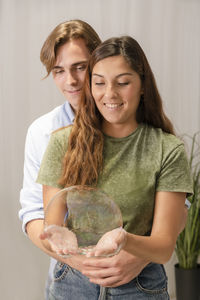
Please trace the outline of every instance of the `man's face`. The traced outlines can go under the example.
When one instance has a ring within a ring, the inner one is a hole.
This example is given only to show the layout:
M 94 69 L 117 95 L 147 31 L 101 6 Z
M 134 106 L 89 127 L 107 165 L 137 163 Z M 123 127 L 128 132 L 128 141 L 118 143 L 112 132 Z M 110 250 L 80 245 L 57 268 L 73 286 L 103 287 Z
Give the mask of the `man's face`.
M 90 56 L 89 50 L 87 48 L 83 39 L 76 39 L 68 42 L 63 45 L 58 49 L 56 57 L 56 61 L 54 66 L 52 70 L 52 74 L 56 85 L 63 94 L 68 102 L 69 102 L 75 111 L 78 107 L 79 103 L 85 75 L 87 63 Z

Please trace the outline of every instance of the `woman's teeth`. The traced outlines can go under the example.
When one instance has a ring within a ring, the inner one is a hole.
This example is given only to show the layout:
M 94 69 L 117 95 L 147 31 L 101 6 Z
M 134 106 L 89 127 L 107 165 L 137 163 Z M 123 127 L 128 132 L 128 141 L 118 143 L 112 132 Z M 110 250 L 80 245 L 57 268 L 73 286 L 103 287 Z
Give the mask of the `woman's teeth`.
M 105 106 L 112 109 L 119 107 L 123 104 L 122 103 L 118 104 L 108 103 L 104 103 Z

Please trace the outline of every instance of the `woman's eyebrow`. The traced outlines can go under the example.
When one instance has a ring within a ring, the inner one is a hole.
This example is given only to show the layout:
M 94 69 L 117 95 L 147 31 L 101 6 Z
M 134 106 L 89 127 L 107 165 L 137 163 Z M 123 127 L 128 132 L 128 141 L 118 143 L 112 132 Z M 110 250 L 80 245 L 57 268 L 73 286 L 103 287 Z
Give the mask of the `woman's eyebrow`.
M 127 72 L 119 74 L 115 77 L 117 78 L 123 76 L 127 76 L 125 75 L 132 76 L 133 74 L 134 73 Z
M 127 72 L 123 73 L 121 73 L 116 76 L 116 78 L 123 76 L 129 75 L 127 76 L 133 76 L 133 73 Z M 103 78 L 104 76 L 100 74 L 94 73 L 93 72 L 92 76 L 96 76 L 101 77 Z
M 93 73 L 92 76 L 96 76 L 104 78 L 103 77 L 105 76 L 95 73 Z

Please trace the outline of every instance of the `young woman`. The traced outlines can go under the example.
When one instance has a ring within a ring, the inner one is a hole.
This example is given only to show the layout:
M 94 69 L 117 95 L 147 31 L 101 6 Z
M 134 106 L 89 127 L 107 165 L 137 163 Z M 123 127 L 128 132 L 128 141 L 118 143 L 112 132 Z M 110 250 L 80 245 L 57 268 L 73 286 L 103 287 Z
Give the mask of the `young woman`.
M 173 127 L 163 111 L 161 98 L 157 89 L 153 74 L 143 51 L 139 45 L 133 38 L 125 36 L 120 38 L 111 38 L 100 45 L 93 53 L 89 62 L 82 100 L 73 125 L 53 133 L 42 163 L 38 178 L 38 182 L 44 185 L 44 208 L 48 203 L 51 197 L 61 188 L 74 185 L 83 185 L 96 186 L 111 196 L 121 209 L 123 220 L 123 226 L 126 232 L 122 237 L 124 244 L 123 250 L 130 254 L 138 256 L 150 262 L 138 276 L 126 284 L 113 287 L 101 288 L 101 281 L 95 281 L 95 274 L 103 271 L 100 258 L 82 258 L 80 269 L 72 260 L 66 265 L 57 264 L 55 271 L 55 279 L 50 292 L 50 299 L 143 299 L 169 299 L 167 291 L 167 280 L 162 264 L 170 259 L 182 222 L 186 194 L 192 193 L 192 187 L 189 169 L 183 143 L 174 134 Z M 94 249 L 93 255 L 101 255 L 110 249 L 100 249 Z M 116 239 L 116 244 L 122 240 Z

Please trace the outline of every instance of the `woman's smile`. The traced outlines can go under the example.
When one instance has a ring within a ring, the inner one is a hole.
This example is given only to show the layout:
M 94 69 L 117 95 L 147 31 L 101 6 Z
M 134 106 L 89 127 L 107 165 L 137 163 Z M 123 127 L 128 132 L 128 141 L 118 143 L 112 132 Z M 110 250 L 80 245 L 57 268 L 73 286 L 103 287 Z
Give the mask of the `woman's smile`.
M 92 94 L 97 107 L 103 118 L 103 124 L 102 124 L 104 132 L 109 135 L 119 136 L 121 137 L 123 130 L 123 134 L 128 135 L 135 130 L 137 126 L 136 113 L 140 100 L 142 92 L 142 85 L 140 77 L 129 65 L 125 59 L 120 55 L 116 56 L 110 57 L 104 59 L 96 63 L 93 69 L 92 76 Z
M 111 110 L 115 110 L 121 108 L 123 105 L 123 103 L 104 103 L 104 106 L 107 106 L 105 107 Z

